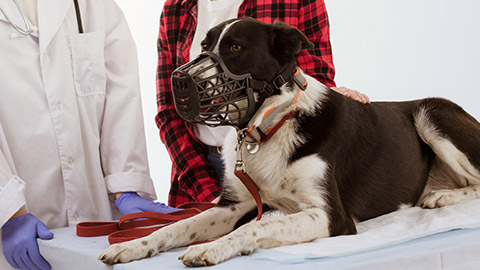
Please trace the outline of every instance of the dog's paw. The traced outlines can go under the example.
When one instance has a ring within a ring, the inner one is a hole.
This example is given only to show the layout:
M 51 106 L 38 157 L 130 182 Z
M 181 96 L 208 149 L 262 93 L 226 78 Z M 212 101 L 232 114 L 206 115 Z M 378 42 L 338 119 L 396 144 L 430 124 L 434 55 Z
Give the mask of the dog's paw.
M 445 189 L 447 190 L 436 190 L 432 191 L 425 196 L 420 204 L 421 207 L 426 208 L 437 208 L 445 206 L 450 205 L 456 204 L 462 201 L 462 200 L 457 191 L 455 190 L 451 190 Z
M 216 241 L 209 243 L 192 246 L 189 247 L 179 258 L 186 266 L 191 267 L 208 266 L 215 265 L 224 261 L 236 255 L 243 253 L 241 250 L 237 250 L 233 244 L 227 245 L 222 244 L 220 240 L 216 240 Z
M 117 244 L 112 245 L 100 254 L 97 258 L 103 262 L 103 263 L 111 265 L 118 263 L 124 263 L 144 258 L 147 258 L 157 254 L 159 252 L 152 248 L 148 247 L 148 243 L 146 245 L 144 240 L 142 245 L 141 242 L 136 241 L 132 241 L 128 242 Z
M 202 244 L 200 245 L 190 246 L 179 258 L 185 265 L 191 267 L 208 266 L 217 264 L 223 261 L 221 258 L 223 257 L 221 249 L 217 249 L 211 244 Z

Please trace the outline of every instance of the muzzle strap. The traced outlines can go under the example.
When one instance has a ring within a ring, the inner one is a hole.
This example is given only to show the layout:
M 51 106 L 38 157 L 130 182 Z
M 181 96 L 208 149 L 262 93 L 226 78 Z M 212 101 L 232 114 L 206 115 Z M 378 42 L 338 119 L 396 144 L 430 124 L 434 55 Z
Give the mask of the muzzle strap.
M 288 82 L 288 78 L 291 76 L 290 69 L 288 68 L 280 74 L 275 77 L 271 82 L 267 82 L 254 79 L 250 77 L 249 83 L 252 88 L 258 90 L 262 93 L 262 92 L 269 96 L 273 94 L 275 90 L 279 89 Z M 307 85 L 307 82 L 305 78 L 301 73 L 298 67 L 294 70 L 293 79 L 295 83 L 302 91 L 306 89 Z

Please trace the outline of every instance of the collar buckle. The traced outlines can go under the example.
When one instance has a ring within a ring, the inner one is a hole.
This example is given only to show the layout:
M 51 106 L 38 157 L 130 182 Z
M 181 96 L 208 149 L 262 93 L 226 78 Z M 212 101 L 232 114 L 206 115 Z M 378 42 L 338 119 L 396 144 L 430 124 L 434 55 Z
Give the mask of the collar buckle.
M 273 86 L 277 89 L 280 89 L 286 82 L 282 75 L 282 74 L 278 75 L 272 82 Z
M 293 76 L 293 79 L 296 85 L 303 91 L 307 88 L 308 83 L 306 79 L 300 72 L 298 68 L 297 67 Z

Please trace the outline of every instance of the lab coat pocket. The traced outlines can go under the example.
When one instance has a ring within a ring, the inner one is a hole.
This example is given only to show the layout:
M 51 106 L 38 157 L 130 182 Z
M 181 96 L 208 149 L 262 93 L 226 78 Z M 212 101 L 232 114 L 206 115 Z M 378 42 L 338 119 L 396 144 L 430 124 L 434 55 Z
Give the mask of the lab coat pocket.
M 104 56 L 104 39 L 100 32 L 91 32 L 89 33 L 72 35 L 70 38 L 74 80 L 76 91 L 78 96 L 88 96 L 101 94 L 105 94 L 106 84 L 106 76 Z

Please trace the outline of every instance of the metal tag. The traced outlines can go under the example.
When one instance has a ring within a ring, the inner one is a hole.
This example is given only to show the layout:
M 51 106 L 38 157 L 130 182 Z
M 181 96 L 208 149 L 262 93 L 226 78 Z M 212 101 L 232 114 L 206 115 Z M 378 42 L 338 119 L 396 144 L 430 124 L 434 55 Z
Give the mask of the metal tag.
M 253 154 L 257 153 L 260 147 L 260 144 L 258 143 L 248 143 L 247 141 L 246 147 L 247 151 L 251 154 Z

